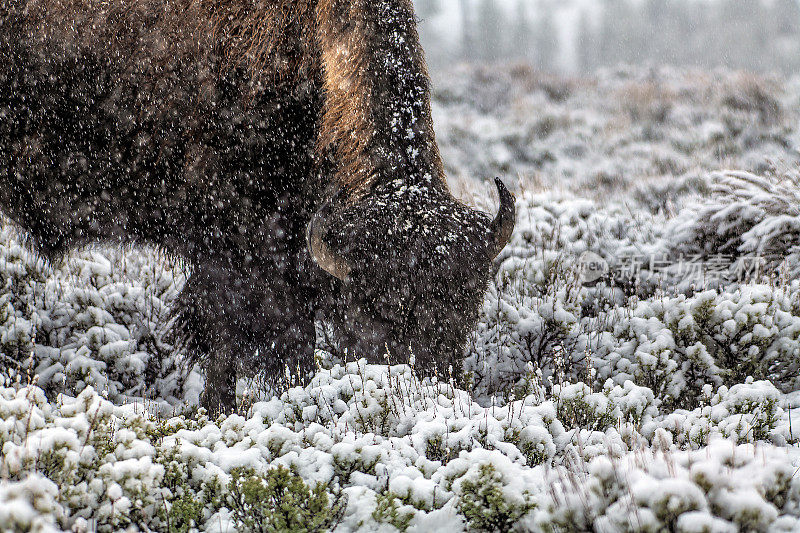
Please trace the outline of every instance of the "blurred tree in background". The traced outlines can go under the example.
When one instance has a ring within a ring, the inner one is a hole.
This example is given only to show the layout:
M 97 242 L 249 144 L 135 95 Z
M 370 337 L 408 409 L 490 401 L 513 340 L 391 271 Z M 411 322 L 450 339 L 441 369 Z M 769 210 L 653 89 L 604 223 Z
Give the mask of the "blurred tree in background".
M 475 54 L 479 60 L 487 61 L 495 61 L 508 54 L 509 51 L 505 49 L 504 37 L 511 22 L 505 18 L 496 0 L 480 0 L 478 11 L 477 23 L 473 31 L 477 33 L 476 47 Z

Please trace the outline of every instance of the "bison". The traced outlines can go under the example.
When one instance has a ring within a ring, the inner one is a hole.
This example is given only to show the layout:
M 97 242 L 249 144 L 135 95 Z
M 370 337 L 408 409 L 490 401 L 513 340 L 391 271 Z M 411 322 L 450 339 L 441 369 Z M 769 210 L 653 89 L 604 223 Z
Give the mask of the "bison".
M 424 375 L 446 372 L 457 360 L 477 316 L 494 259 L 510 238 L 515 219 L 513 198 L 499 180 L 500 209 L 494 218 L 461 204 L 449 193 L 432 126 L 429 83 L 410 0 L 0 0 L 0 208 L 19 226 L 36 252 L 53 262 L 74 248 L 98 242 L 150 244 L 186 262 L 192 272 L 174 306 L 174 321 L 188 355 L 202 364 L 207 378 L 202 403 L 213 415 L 234 409 L 236 374 L 259 372 L 278 380 L 287 366 L 295 376 L 307 376 L 314 370 L 315 321 L 325 320 L 334 345 L 375 362 L 415 362 L 415 369 Z

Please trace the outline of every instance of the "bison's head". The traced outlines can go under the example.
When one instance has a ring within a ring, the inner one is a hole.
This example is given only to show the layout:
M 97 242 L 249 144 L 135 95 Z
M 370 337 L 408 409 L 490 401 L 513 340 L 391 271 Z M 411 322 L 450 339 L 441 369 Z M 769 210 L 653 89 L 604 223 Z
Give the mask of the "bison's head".
M 500 198 L 500 211 L 494 219 L 456 201 L 444 187 L 429 183 L 413 186 L 396 182 L 377 186 L 362 199 L 354 202 L 329 200 L 309 223 L 307 235 L 309 251 L 318 265 L 341 282 L 327 318 L 334 335 L 333 342 L 356 357 L 366 357 L 373 362 L 406 362 L 414 355 L 416 369 L 425 374 L 447 374 L 448 365 L 458 360 L 468 335 L 474 326 L 491 271 L 491 262 L 507 243 L 513 230 L 515 216 L 513 198 L 500 180 L 496 180 Z

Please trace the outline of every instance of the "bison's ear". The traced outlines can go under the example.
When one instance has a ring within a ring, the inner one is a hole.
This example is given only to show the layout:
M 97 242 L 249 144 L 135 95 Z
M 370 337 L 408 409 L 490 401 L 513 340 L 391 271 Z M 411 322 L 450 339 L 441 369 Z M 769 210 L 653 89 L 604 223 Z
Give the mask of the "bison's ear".
M 324 217 L 317 213 L 312 218 L 307 227 L 306 236 L 307 246 L 310 254 L 319 267 L 335 277 L 343 281 L 347 281 L 352 268 L 343 257 L 334 252 L 331 248 L 325 241 L 328 226 Z
M 489 258 L 493 260 L 503 249 L 508 243 L 514 230 L 516 214 L 515 211 L 515 201 L 513 196 L 508 190 L 500 179 L 496 177 L 495 182 L 498 191 L 500 202 L 499 211 L 490 226 L 487 248 Z

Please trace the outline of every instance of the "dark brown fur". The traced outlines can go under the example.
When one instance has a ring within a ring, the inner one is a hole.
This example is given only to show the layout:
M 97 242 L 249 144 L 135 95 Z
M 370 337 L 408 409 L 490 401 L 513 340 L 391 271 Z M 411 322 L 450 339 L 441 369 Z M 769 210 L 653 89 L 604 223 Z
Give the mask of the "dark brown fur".
M 336 176 L 338 183 L 353 191 L 363 190 L 372 180 L 381 178 L 374 155 L 384 141 L 383 136 L 391 127 L 378 115 L 386 101 L 377 85 L 385 74 L 374 63 L 367 46 L 379 33 L 380 22 L 362 16 L 369 0 L 321 0 L 317 6 L 318 40 L 321 44 L 326 97 L 319 147 L 323 152 L 326 148 L 334 147 L 338 168 Z M 412 100 L 419 95 L 423 98 L 416 103 L 422 103 L 420 137 L 413 142 L 425 152 L 429 169 L 441 186 L 445 186 L 444 174 L 433 131 L 428 92 L 428 76 L 419 46 L 411 46 L 408 55 L 401 56 L 414 74 L 414 82 L 422 85 L 422 95 L 399 94 L 404 105 L 413 105 Z M 410 0 L 400 0 L 396 2 L 398 10 L 409 15 L 402 20 L 402 33 L 408 35 L 412 43 L 418 43 L 418 38 L 413 21 L 413 7 Z
M 316 149 L 319 156 L 333 153 L 337 161 L 336 183 L 358 195 L 379 175 L 371 156 L 383 141 L 380 133 L 385 126 L 372 112 L 381 109 L 382 99 L 376 90 L 373 60 L 366 46 L 375 36 L 377 21 L 364 17 L 370 0 L 274 0 L 266 15 L 263 7 L 248 1 L 180 0 L 114 0 L 97 5 L 86 0 L 28 0 L 24 9 L 27 30 L 63 44 L 95 49 L 107 47 L 109 54 L 124 57 L 128 68 L 151 67 L 149 92 L 163 97 L 165 110 L 171 107 L 169 95 L 158 90 L 159 79 L 175 61 L 204 66 L 208 71 L 195 74 L 211 88 L 221 69 L 242 68 L 248 73 L 249 91 L 258 91 L 259 86 L 292 86 L 303 80 L 322 77 L 326 98 Z M 424 98 L 423 137 L 416 143 L 426 148 L 433 172 L 442 185 L 446 185 L 430 116 L 429 100 Z M 428 95 L 428 76 L 420 46 L 411 46 L 406 60 L 424 86 L 423 97 Z M 415 44 L 418 40 L 411 0 L 397 0 L 397 6 L 408 14 L 403 30 Z

